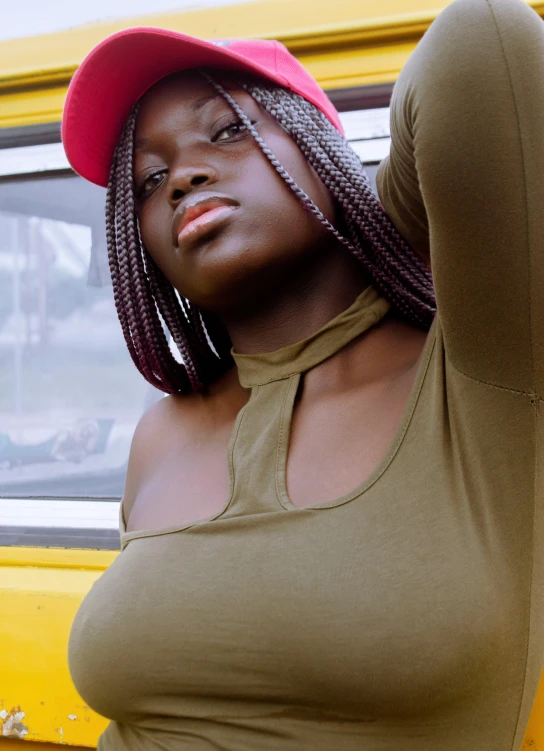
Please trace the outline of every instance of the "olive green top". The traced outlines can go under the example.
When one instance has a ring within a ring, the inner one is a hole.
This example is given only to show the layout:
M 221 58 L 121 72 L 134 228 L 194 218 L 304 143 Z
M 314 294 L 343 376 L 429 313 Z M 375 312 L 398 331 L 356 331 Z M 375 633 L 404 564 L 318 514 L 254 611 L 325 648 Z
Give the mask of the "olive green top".
M 426 343 L 413 389 L 393 442 L 372 475 L 350 493 L 326 503 L 300 509 L 290 502 L 285 483 L 286 455 L 295 396 L 301 374 L 332 355 L 383 317 L 389 306 L 369 287 L 350 308 L 304 342 L 267 355 L 236 356 L 241 381 L 252 388 L 250 400 L 238 415 L 229 448 L 231 491 L 224 509 L 213 518 L 180 527 L 126 533 L 121 519 L 123 552 L 90 591 L 76 617 L 70 643 L 70 666 L 77 689 L 91 707 L 113 720 L 99 741 L 99 751 L 506 751 L 520 749 L 544 661 L 544 508 L 542 396 L 544 392 L 544 24 L 522 0 L 455 0 L 432 25 L 401 74 L 391 102 L 392 148 L 378 175 L 380 198 L 398 228 L 422 254 L 430 251 L 439 311 Z

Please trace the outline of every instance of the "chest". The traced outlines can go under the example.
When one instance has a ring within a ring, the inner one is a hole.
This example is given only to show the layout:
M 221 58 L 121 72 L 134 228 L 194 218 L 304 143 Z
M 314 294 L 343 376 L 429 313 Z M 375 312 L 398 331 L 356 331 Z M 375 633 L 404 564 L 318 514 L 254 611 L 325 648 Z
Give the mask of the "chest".
M 274 409 L 267 403 L 264 430 L 281 415 L 283 439 L 287 441 L 285 461 L 287 492 L 293 504 L 302 507 L 333 500 L 355 488 L 371 474 L 386 453 L 397 430 L 414 381 L 414 371 L 410 370 L 396 377 L 339 393 L 326 393 L 317 397 L 307 394 L 303 380 L 297 383 L 291 405 L 279 398 Z M 233 443 L 236 417 L 213 426 L 213 430 L 197 424 L 188 441 L 185 433 L 177 437 L 173 435 L 168 449 L 142 485 L 132 507 L 127 527 L 129 531 L 183 524 L 215 515 L 223 508 L 229 495 L 232 474 L 229 470 L 229 443 Z M 251 404 L 251 409 L 261 409 Z M 262 436 L 263 430 L 255 429 Z

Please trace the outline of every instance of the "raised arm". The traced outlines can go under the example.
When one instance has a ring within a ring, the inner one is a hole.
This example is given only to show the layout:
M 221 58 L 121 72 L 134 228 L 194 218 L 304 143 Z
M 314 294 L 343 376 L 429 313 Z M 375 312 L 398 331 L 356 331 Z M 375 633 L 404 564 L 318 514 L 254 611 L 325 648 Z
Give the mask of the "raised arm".
M 521 0 L 455 0 L 433 23 L 404 68 L 395 87 L 391 104 L 391 155 L 382 163 L 377 177 L 380 200 L 398 229 L 421 255 L 430 257 L 447 357 L 455 368 L 477 380 L 522 392 L 544 395 L 544 22 Z

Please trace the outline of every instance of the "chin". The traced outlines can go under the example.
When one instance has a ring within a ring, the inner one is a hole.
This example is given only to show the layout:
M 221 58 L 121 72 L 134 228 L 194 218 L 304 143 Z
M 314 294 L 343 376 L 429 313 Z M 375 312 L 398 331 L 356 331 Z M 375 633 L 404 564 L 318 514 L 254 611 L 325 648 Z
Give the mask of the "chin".
M 270 259 L 265 252 L 260 252 L 254 248 L 242 250 L 243 246 L 235 241 L 218 242 L 218 237 L 213 242 L 197 249 L 190 263 L 183 264 L 184 268 L 178 276 L 180 283 L 174 285 L 182 295 L 203 310 L 219 314 L 254 305 L 256 300 L 271 290 L 274 275 L 271 270 Z M 187 284 L 188 278 L 192 282 Z
M 223 283 L 214 285 L 207 284 L 205 288 L 191 289 L 190 294 L 184 295 L 190 302 L 194 304 L 201 310 L 216 314 L 221 316 L 231 314 L 235 311 L 243 310 L 249 306 L 254 307 L 255 303 L 259 296 L 257 293 L 250 292 L 248 295 L 248 285 L 251 285 L 250 281 L 226 285 L 223 279 Z

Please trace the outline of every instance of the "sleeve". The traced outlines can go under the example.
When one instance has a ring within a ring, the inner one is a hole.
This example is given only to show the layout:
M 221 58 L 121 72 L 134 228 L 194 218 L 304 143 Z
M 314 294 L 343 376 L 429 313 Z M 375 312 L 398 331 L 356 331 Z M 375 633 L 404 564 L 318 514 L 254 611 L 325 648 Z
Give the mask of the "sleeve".
M 492 385 L 542 397 L 544 390 L 544 22 L 523 0 L 454 0 L 431 25 L 399 76 L 391 101 L 391 153 L 381 165 L 377 176 L 379 199 L 399 231 L 419 254 L 430 260 L 448 362 L 465 375 Z

